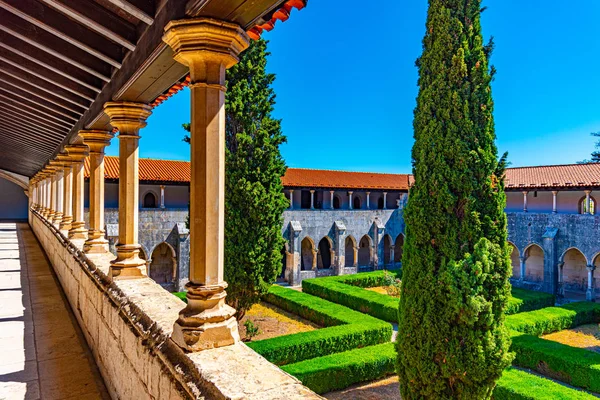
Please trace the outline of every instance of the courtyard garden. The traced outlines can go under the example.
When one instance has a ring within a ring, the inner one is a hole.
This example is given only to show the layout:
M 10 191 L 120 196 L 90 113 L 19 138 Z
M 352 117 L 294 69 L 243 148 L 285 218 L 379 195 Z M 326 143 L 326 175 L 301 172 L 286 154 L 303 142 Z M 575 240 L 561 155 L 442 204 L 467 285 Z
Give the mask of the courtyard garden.
M 401 278 L 398 272 L 377 271 L 345 276 L 310 279 L 303 281 L 302 292 L 278 286 L 272 287 L 258 309 L 249 312 L 248 319 L 258 315 L 269 315 L 262 308 L 284 312 L 294 321 L 300 321 L 311 328 L 299 332 L 262 339 L 258 336 L 247 344 L 270 361 L 300 380 L 311 389 L 330 398 L 383 398 L 389 392 L 397 396 L 397 380 L 395 373 L 396 348 L 392 340 L 393 325 L 397 321 L 398 299 L 386 289 L 390 282 Z M 600 320 L 600 304 L 583 302 L 555 307 L 554 295 L 513 288 L 506 320 L 513 341 L 511 349 L 516 355 L 513 366 L 505 370 L 494 391 L 494 399 L 577 399 L 596 398 L 600 390 L 600 355 L 598 351 L 598 324 Z

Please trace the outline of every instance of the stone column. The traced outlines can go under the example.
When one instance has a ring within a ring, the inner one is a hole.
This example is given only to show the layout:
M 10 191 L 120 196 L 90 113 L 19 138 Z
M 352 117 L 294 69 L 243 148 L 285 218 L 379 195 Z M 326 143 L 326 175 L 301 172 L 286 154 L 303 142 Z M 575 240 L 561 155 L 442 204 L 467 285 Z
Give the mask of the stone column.
M 310 190 L 311 199 L 310 204 L 310 206 L 311 210 L 314 210 L 314 196 L 315 190 Z
M 353 249 L 354 260 L 353 267 L 358 267 L 358 254 L 359 248 L 358 246 L 354 246 Z
M 558 266 L 558 287 L 557 294 L 559 298 L 563 298 L 565 293 L 564 294 L 564 289 L 563 272 L 564 262 L 560 262 L 556 265 Z
M 84 159 L 89 156 L 89 148 L 83 144 L 74 144 L 65 147 L 72 161 L 72 212 L 73 220 L 68 235 L 69 239 L 77 241 L 83 240 L 87 240 L 88 231 L 85 227 L 84 214 Z
M 227 284 L 224 280 L 224 238 L 225 128 L 225 71 L 239 61 L 238 55 L 249 46 L 249 40 L 244 30 L 236 24 L 207 18 L 195 18 L 168 22 L 163 39 L 173 50 L 175 60 L 189 67 L 191 82 L 189 86 L 191 93 L 191 132 L 190 233 L 190 282 L 186 284 L 188 302 L 175 323 L 172 337 L 177 344 L 188 351 L 194 351 L 230 345 L 239 341 L 235 310 L 225 303 Z
M 585 193 L 585 209 L 583 213 L 584 214 L 592 214 L 591 209 L 591 199 L 590 194 L 591 196 L 591 192 L 590 190 L 586 190 Z
M 47 220 L 51 212 L 50 208 L 51 206 L 51 195 L 52 173 L 50 167 L 47 167 L 44 169 L 45 173 L 44 185 L 43 204 L 43 209 L 42 216 Z
M 349 200 L 349 209 L 353 209 L 353 205 L 352 198 L 353 192 L 351 191 L 348 192 Z
M 301 282 L 300 278 L 301 262 L 301 243 L 299 238 L 302 228 L 299 221 L 290 221 L 288 232 L 290 247 L 290 251 L 291 257 L 287 261 L 287 269 L 291 271 L 287 274 L 288 281 L 291 286 L 299 285 Z
M 45 167 L 42 171 L 40 178 L 41 178 L 40 195 L 40 206 L 38 211 L 40 212 L 41 216 L 45 218 L 45 217 L 47 210 L 47 190 L 48 176 Z
M 383 209 L 387 209 L 387 192 L 383 192 Z
M 525 280 L 526 264 L 526 258 L 525 256 L 521 256 L 519 257 L 520 261 L 520 277 L 519 281 L 523 282 Z
M 557 197 L 558 191 L 552 191 L 553 197 L 553 209 L 552 211 L 555 215 L 557 212 Z
M 528 202 L 528 197 L 527 199 L 528 192 L 526 191 L 524 191 L 522 192 L 524 197 L 523 198 L 523 210 L 524 212 L 528 212 L 527 208 Z
M 332 190 L 330 190 L 330 209 L 334 210 L 334 191 Z
M 369 210 L 370 208 L 370 192 L 366 192 L 366 209 Z
M 58 159 L 63 162 L 64 175 L 63 178 L 63 216 L 58 229 L 66 236 L 68 236 L 68 232 L 71 228 L 72 218 L 72 163 L 71 159 L 66 152 L 59 155 Z
M 343 221 L 335 221 L 334 224 L 334 245 L 332 250 L 335 250 L 334 254 L 334 258 L 332 258 L 332 265 L 334 269 L 334 275 L 343 275 L 344 271 L 345 263 L 345 247 L 346 227 Z
M 83 139 L 84 143 L 89 149 L 89 167 L 90 171 L 89 186 L 89 224 L 88 237 L 84 245 L 84 252 L 88 254 L 100 254 L 108 252 L 108 240 L 106 240 L 104 228 L 105 224 L 104 215 L 104 148 L 109 145 L 114 135 L 109 131 L 99 130 L 82 130 L 78 133 Z
M 593 265 L 589 265 L 587 266 L 588 278 L 588 283 L 586 293 L 586 300 L 589 301 L 594 301 L 595 299 L 594 286 L 594 274 L 595 266 Z
M 311 269 L 316 272 L 317 268 L 318 254 L 318 250 L 313 248 L 312 251 L 313 256 L 312 260 L 312 264 Z
M 118 242 L 116 246 L 117 258 L 111 261 L 109 276 L 113 279 L 127 279 L 145 277 L 147 274 L 146 261 L 138 257 L 141 246 L 138 242 L 139 206 L 139 130 L 146 126 L 146 120 L 151 113 L 151 107 L 147 104 L 128 102 L 107 102 L 104 107 L 104 111 L 110 118 L 110 124 L 119 131 L 119 231 Z
M 48 168 L 51 170 L 49 190 L 49 204 L 47 218 L 48 222 L 52 223 L 55 216 L 56 210 L 56 176 L 57 170 L 56 172 L 57 167 L 54 165 L 50 165 Z
M 395 245 L 392 244 L 390 247 L 390 263 L 393 267 L 395 265 L 394 261 L 395 251 Z
M 289 190 L 290 198 L 290 204 L 289 209 L 293 209 L 294 208 L 293 205 L 293 196 L 294 190 Z
M 51 165 L 56 165 L 55 182 L 56 182 L 55 187 L 54 211 L 55 211 L 52 221 L 53 225 L 58 228 L 62 220 L 63 212 L 64 180 L 63 182 L 64 172 L 64 162 L 56 160 L 50 161 Z
M 165 185 L 160 185 L 160 208 L 163 209 L 165 208 L 164 199 L 165 189 Z

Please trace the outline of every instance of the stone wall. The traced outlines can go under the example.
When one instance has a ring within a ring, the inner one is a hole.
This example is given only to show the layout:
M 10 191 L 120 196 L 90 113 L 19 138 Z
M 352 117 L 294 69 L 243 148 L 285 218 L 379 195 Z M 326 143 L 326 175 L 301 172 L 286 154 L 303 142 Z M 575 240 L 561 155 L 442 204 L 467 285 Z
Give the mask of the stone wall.
M 564 258 L 569 249 L 577 249 L 583 256 L 588 266 L 600 266 L 600 216 L 593 215 L 538 213 L 508 213 L 508 224 L 509 240 L 517 249 L 526 270 L 524 276 L 528 276 L 527 269 L 528 258 L 530 254 L 529 249 L 536 244 L 543 252 L 543 277 L 540 288 L 550 293 L 557 293 L 559 289 L 559 264 L 570 261 Z M 525 279 L 514 279 L 513 285 L 526 285 L 530 283 Z M 595 277 L 594 282 L 595 292 L 600 293 L 597 282 L 599 278 Z M 537 250 L 532 253 L 539 258 Z
M 182 290 L 189 277 L 189 232 L 185 226 L 188 213 L 188 209 L 167 208 L 163 209 L 139 209 L 139 242 L 142 247 L 145 258 L 150 263 L 154 249 L 160 244 L 164 242 L 169 244 L 176 254 L 177 273 L 173 284 L 164 286 L 169 290 L 178 291 Z M 118 209 L 105 208 L 105 217 L 106 230 L 110 245 L 111 253 L 116 254 L 114 246 L 118 237 Z M 89 214 L 86 208 L 84 221 L 89 222 Z
M 320 398 L 303 386 L 295 379 L 267 361 L 242 343 L 226 347 L 189 354 L 184 353 L 170 338 L 173 325 L 184 303 L 148 278 L 125 280 L 111 282 L 107 276 L 109 266 L 108 261 L 112 256 L 89 259 L 80 251 L 81 243 L 71 243 L 51 225 L 35 212 L 30 212 L 31 227 L 45 251 L 59 280 L 92 352 L 112 398 L 137 399 L 313 399 Z

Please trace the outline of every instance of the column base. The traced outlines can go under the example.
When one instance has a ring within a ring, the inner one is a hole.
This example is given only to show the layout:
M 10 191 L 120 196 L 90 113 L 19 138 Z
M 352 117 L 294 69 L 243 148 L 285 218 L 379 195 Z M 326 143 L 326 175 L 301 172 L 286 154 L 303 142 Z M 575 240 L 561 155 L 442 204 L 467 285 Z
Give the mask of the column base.
M 590 301 L 593 302 L 595 301 L 594 290 L 588 288 L 586 291 L 586 301 Z
M 85 223 L 80 221 L 76 221 L 78 222 L 73 222 L 71 225 L 71 229 L 69 230 L 68 237 L 70 239 L 78 239 L 87 240 L 88 238 L 88 229 L 85 228 Z
M 143 278 L 147 277 L 146 261 L 139 257 L 139 251 L 141 247 L 139 244 L 116 244 L 117 258 L 110 262 L 110 268 L 109 277 L 114 280 Z
M 63 215 L 63 213 L 61 212 L 56 212 L 53 217 L 51 223 L 58 229 L 62 221 Z
M 72 217 L 70 216 L 63 216 L 62 220 L 59 226 L 59 230 L 67 237 L 68 233 L 72 227 Z
M 109 252 L 109 245 L 108 241 L 104 236 L 104 232 L 98 231 L 88 230 L 88 238 L 84 244 L 83 249 L 84 253 L 89 254 L 100 254 Z
M 188 304 L 180 313 L 173 330 L 172 339 L 183 349 L 190 352 L 194 352 L 232 345 L 240 341 L 237 322 L 234 317 L 236 310 L 225 303 L 226 294 L 225 289 L 228 285 L 224 282 L 219 285 L 206 286 L 190 282 L 186 286 Z

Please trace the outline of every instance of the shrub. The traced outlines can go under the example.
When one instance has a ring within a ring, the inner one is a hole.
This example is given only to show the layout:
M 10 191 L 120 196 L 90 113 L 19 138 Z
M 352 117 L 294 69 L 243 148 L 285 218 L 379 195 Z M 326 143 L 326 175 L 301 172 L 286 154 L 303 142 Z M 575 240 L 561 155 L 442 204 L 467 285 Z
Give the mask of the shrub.
M 251 339 L 259 334 L 259 327 L 252 322 L 252 321 L 248 319 L 248 320 L 245 321 L 244 325 L 246 329 L 246 336 L 248 340 L 253 340 Z
M 506 326 L 510 329 L 520 332 L 538 336 L 570 328 L 587 323 L 600 322 L 600 304 L 588 302 L 576 302 L 557 307 L 548 307 L 543 309 L 511 315 L 506 318 Z
M 174 295 L 180 299 L 187 303 L 187 301 L 186 292 L 174 292 L 173 295 Z
M 353 384 L 377 379 L 394 373 L 395 350 L 393 343 L 386 343 L 317 358 L 285 366 L 282 369 L 302 381 L 305 386 L 320 394 L 335 390 L 343 389 Z
M 574 400 L 597 399 L 590 394 L 567 387 L 560 384 L 524 371 L 512 368 L 508 368 L 503 372 L 502 376 L 494 390 L 493 395 L 493 400 L 537 400 L 541 399 L 564 400 Z
M 551 307 L 555 305 L 555 296 L 551 294 L 517 288 L 512 288 L 511 295 L 509 299 L 508 306 L 505 311 L 506 315 L 515 314 L 521 312 L 531 311 L 547 307 Z
M 266 301 L 327 328 L 272 338 L 248 343 L 249 346 L 271 362 L 280 366 L 335 353 L 343 352 L 353 349 L 389 342 L 392 332 L 392 328 L 390 324 L 372 317 L 308 294 L 277 286 L 273 286 L 266 297 Z
M 568 384 L 595 392 L 600 393 L 600 354 L 594 352 L 525 334 L 520 334 L 513 337 L 511 350 L 516 351 L 515 365 L 536 370 L 545 375 L 553 377 Z
M 323 298 L 338 304 L 341 304 L 355 310 L 389 322 L 397 322 L 398 316 L 398 299 L 387 295 L 380 294 L 375 292 L 364 290 L 363 287 L 378 286 L 384 283 L 385 276 L 382 271 L 378 276 L 361 276 L 351 279 L 347 277 L 334 277 L 344 279 L 319 278 L 303 280 L 302 287 L 304 292 Z

